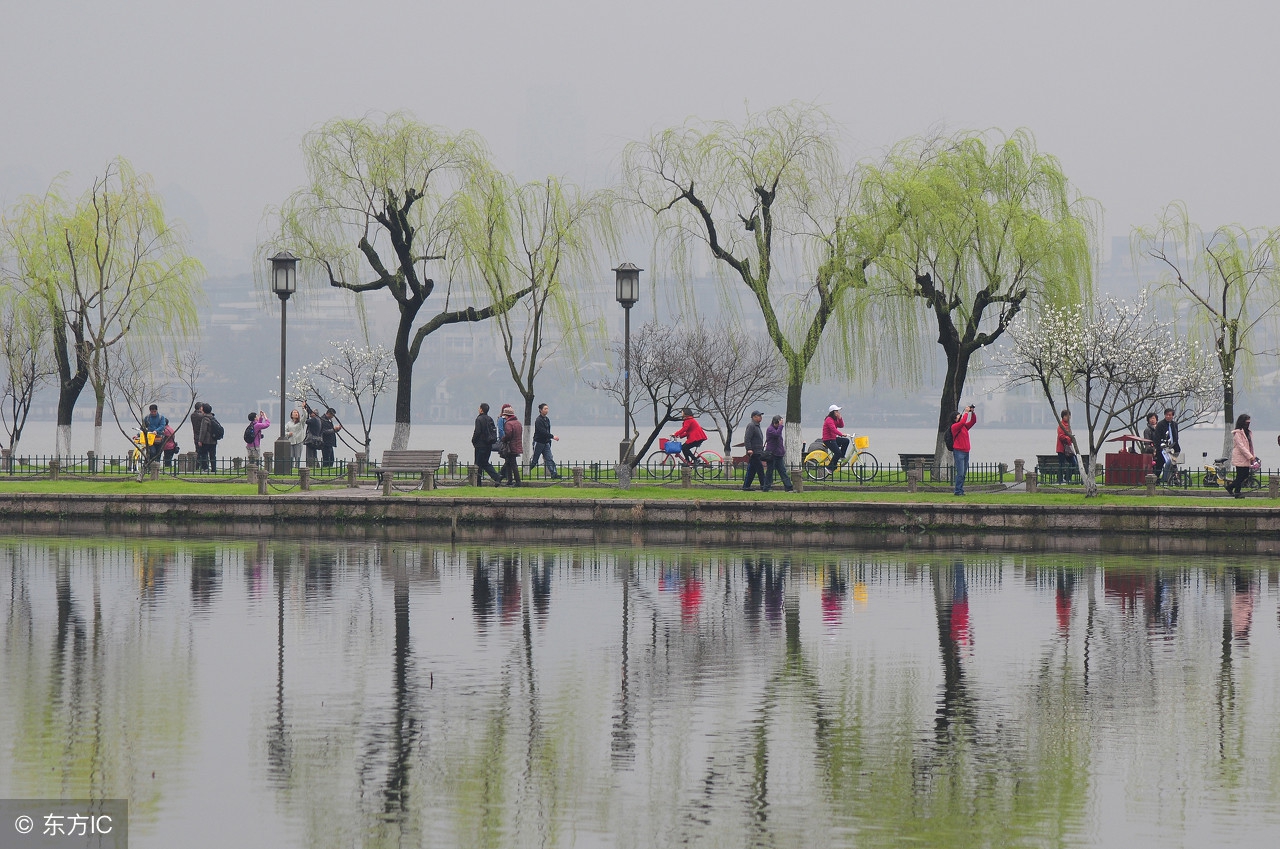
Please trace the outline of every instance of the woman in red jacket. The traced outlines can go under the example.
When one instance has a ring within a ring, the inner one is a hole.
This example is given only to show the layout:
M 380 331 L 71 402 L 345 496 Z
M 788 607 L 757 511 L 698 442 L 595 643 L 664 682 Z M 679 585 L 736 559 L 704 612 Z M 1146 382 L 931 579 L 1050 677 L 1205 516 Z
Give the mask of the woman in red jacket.
M 828 465 L 829 472 L 834 473 L 840 462 L 846 455 L 850 444 L 849 438 L 842 430 L 845 422 L 840 414 L 841 407 L 833 404 L 829 408 L 827 415 L 823 420 L 822 435 L 822 441 L 832 455 Z
M 969 431 L 976 423 L 976 414 L 974 410 L 974 405 L 970 405 L 961 413 L 956 413 L 954 423 L 950 426 L 953 439 L 953 454 L 955 469 L 955 477 L 954 496 L 964 496 L 964 484 L 969 464 L 969 457 L 971 446 Z
M 706 441 L 707 435 L 696 420 L 691 409 L 686 408 L 681 412 L 684 418 L 682 426 L 671 437 L 675 439 L 683 439 L 682 452 L 688 465 L 693 465 L 696 461 L 692 451 Z

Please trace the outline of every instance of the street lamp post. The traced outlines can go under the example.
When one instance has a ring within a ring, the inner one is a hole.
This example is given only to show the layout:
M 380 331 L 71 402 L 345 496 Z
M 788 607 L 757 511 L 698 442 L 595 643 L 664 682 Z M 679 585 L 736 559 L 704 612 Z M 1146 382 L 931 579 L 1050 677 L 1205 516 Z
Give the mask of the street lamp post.
M 287 300 L 296 290 L 296 266 L 299 259 L 286 250 L 282 250 L 270 258 L 272 268 L 271 289 L 281 300 L 280 371 L 280 433 L 275 443 L 274 452 L 274 472 L 278 475 L 287 475 L 293 472 L 292 448 L 284 433 L 286 411 L 286 354 Z
M 630 402 L 630 308 L 639 300 L 639 276 L 642 269 L 627 261 L 614 269 L 616 277 L 616 299 L 624 308 L 624 433 L 620 448 L 619 484 L 625 488 L 630 483 L 630 470 L 634 445 L 630 430 L 631 419 Z M 622 468 L 627 469 L 624 475 Z

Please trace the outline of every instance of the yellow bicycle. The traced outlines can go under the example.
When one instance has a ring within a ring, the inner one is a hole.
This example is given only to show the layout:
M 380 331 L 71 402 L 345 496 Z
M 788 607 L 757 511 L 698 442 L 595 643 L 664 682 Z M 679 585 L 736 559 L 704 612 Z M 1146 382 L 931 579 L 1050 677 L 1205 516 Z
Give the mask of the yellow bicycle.
M 860 483 L 868 483 L 880 472 L 880 462 L 868 449 L 870 437 L 851 435 L 850 452 L 835 468 L 836 474 L 844 467 Z M 830 465 L 833 454 L 824 443 L 819 442 L 806 453 L 801 464 L 806 478 L 816 481 L 825 480 L 833 475 Z

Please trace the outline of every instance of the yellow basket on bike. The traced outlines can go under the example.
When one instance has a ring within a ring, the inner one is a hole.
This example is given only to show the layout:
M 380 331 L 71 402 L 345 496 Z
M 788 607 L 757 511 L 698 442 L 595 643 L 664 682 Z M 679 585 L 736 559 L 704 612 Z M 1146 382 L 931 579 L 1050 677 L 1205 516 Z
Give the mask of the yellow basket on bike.
M 865 436 L 854 436 L 854 446 L 859 451 L 867 449 L 869 446 L 869 437 Z

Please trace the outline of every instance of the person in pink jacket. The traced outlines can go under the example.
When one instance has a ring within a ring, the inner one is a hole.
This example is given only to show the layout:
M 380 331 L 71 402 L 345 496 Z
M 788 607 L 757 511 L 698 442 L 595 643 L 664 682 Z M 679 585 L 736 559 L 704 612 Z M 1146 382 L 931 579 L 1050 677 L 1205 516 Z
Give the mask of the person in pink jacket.
M 846 456 L 850 443 L 848 436 L 842 430 L 845 424 L 840 412 L 842 408 L 834 404 L 829 407 L 828 413 L 823 421 L 822 432 L 822 441 L 830 453 L 831 458 L 828 464 L 828 470 L 834 474 L 840 461 Z
M 973 405 L 969 405 L 964 412 L 956 414 L 954 423 L 950 426 L 953 439 L 953 454 L 955 469 L 955 475 L 954 496 L 964 496 L 964 484 L 969 464 L 970 442 L 969 431 L 976 422 L 976 415 Z
M 1243 498 L 1243 487 L 1253 473 L 1253 464 L 1257 459 L 1253 449 L 1252 437 L 1250 427 L 1251 419 L 1248 414 L 1241 414 L 1237 418 L 1233 432 L 1233 443 L 1231 460 L 1236 472 L 1234 480 L 1225 486 L 1228 493 L 1233 493 L 1236 498 Z

